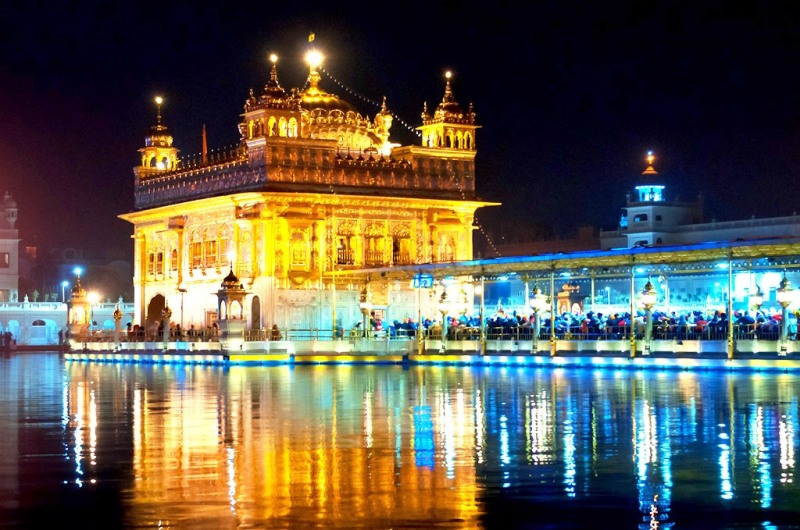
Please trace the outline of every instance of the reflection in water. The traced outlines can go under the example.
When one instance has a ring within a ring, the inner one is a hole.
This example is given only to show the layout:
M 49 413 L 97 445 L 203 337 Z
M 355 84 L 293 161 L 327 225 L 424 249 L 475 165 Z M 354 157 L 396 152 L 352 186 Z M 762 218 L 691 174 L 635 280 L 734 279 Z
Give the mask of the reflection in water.
M 430 527 L 493 528 L 502 520 L 507 528 L 571 528 L 597 525 L 621 528 L 704 528 L 735 521 L 740 527 L 764 527 L 800 518 L 800 487 L 794 482 L 799 378 L 787 375 L 589 370 L 374 366 L 218 367 L 64 363 L 48 355 L 0 360 L 0 400 L 2 516 L 23 526 L 34 516 L 25 507 L 46 506 L 62 509 L 76 498 L 87 504 L 112 501 L 120 526 L 217 528 L 250 527 L 426 528 Z M 32 373 L 43 375 L 33 390 Z

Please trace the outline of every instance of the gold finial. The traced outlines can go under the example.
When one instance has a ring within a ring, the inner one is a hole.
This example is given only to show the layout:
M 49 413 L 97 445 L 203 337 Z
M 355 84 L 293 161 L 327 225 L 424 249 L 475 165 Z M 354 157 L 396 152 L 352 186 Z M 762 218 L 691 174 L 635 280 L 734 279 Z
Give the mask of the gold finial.
M 315 34 L 312 32 L 310 33 L 309 34 L 308 41 L 309 43 L 313 42 L 315 38 Z
M 161 106 L 163 102 L 163 98 L 160 96 L 156 96 L 155 98 L 155 102 L 157 105 L 157 124 L 160 125 L 161 123 Z
M 306 60 L 313 71 L 315 71 L 320 64 L 322 63 L 323 57 L 321 53 L 315 49 L 309 51 L 306 55 Z
M 318 85 L 321 77 L 317 69 L 323 61 L 323 55 L 315 47 L 307 52 L 305 57 L 310 67 L 309 80 L 309 87 L 306 93 L 313 94 L 318 94 L 319 90 Z
M 647 165 L 646 169 L 641 173 L 644 175 L 657 175 L 658 173 L 653 166 L 654 160 L 654 156 L 653 151 L 648 151 L 646 157 Z

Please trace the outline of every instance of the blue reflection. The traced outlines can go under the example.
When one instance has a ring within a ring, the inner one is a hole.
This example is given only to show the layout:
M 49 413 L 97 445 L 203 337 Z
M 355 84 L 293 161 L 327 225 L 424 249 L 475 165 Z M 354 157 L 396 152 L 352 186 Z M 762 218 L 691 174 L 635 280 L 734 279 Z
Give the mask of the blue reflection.
M 432 417 L 432 410 L 430 406 L 416 406 L 414 409 L 414 440 L 415 462 L 416 466 L 420 467 L 433 469 L 434 465 L 434 433 Z

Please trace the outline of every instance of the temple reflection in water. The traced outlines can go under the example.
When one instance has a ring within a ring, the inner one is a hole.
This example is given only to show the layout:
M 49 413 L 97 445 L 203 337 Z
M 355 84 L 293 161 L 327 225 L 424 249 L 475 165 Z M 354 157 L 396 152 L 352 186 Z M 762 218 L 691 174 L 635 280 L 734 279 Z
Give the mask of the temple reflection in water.
M 794 480 L 798 424 L 797 377 L 790 375 L 746 375 L 543 370 L 371 367 L 233 367 L 228 370 L 198 367 L 149 367 L 69 364 L 64 386 L 70 458 L 74 459 L 74 483 L 89 484 L 123 462 L 102 460 L 110 445 L 130 448 L 130 491 L 125 491 L 128 523 L 142 524 L 153 519 L 221 524 L 227 521 L 261 524 L 277 522 L 380 525 L 454 520 L 473 527 L 484 517 L 492 497 L 503 491 L 543 496 L 558 507 L 590 497 L 624 506 L 636 498 L 640 519 L 670 523 L 673 503 L 692 503 L 699 512 L 743 505 L 752 511 L 787 510 L 798 492 Z

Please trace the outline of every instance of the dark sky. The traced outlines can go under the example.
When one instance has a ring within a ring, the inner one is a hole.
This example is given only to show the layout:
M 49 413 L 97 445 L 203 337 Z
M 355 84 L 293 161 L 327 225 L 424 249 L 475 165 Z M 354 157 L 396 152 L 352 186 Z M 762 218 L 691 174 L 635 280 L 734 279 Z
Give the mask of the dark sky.
M 652 149 L 672 197 L 691 199 L 704 192 L 709 220 L 792 214 L 798 207 L 800 167 L 800 17 L 790 2 L 673 1 L 587 2 L 411 2 L 391 4 L 281 2 L 238 3 L 162 2 L 11 2 L 0 11 L 0 188 L 10 190 L 20 204 L 22 238 L 31 243 L 131 252 L 131 226 L 115 217 L 133 208 L 133 171 L 144 136 L 155 117 L 154 95 L 164 95 L 163 117 L 183 155 L 200 152 L 202 125 L 207 124 L 209 149 L 237 144 L 239 115 L 250 88 L 261 88 L 268 77 L 267 53 L 280 54 L 279 73 L 283 87 L 302 86 L 308 69 L 301 60 L 311 31 L 327 59 L 323 67 L 341 82 L 342 87 L 323 76 L 323 88 L 349 100 L 371 117 L 383 95 L 397 118 L 415 127 L 425 102 L 434 107 L 442 98 L 444 70 L 452 69 L 454 95 L 464 106 L 473 101 L 481 129 L 478 133 L 477 179 L 480 198 L 505 203 L 478 216 L 487 231 L 499 226 L 510 232 L 569 234 L 582 223 L 614 229 L 626 194 L 643 168 L 645 152 Z M 405 144 L 415 139 L 396 119 L 392 137 Z

